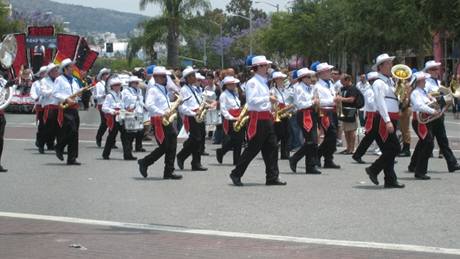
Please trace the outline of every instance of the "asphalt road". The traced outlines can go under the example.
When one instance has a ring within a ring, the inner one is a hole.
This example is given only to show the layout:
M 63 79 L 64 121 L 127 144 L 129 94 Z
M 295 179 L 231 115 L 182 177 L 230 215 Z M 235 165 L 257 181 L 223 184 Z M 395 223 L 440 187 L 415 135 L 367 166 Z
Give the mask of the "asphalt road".
M 2 164 L 10 170 L 7 174 L 0 174 L 0 211 L 26 213 L 173 226 L 191 228 L 340 240 L 390 243 L 452 248 L 460 248 L 460 172 L 448 174 L 445 160 L 432 158 L 429 163 L 429 173 L 432 177 L 432 181 L 417 181 L 407 172 L 408 158 L 399 158 L 396 168 L 400 181 L 406 184 L 406 188 L 401 190 L 388 190 L 372 185 L 364 172 L 365 165 L 352 164 L 350 156 L 336 155 L 336 161 L 342 166 L 342 170 L 323 170 L 323 175 L 292 174 L 286 161 L 280 161 L 281 177 L 289 183 L 283 187 L 265 187 L 263 161 L 259 158 L 253 161 L 243 179 L 246 187 L 240 188 L 232 186 L 228 176 L 232 168 L 229 154 L 224 160 L 224 165 L 218 165 L 213 154 L 216 146 L 209 144 L 207 149 L 212 155 L 204 158 L 204 164 L 210 168 L 208 172 L 190 172 L 190 160 L 185 162 L 186 170 L 181 172 L 184 176 L 183 181 L 165 181 L 161 179 L 163 166 L 161 161 L 149 168 L 149 178 L 143 179 L 138 172 L 136 162 L 123 161 L 121 150 L 115 150 L 110 161 L 101 160 L 101 150 L 91 141 L 83 141 L 80 145 L 80 167 L 70 167 L 63 165 L 52 152 L 40 156 L 34 146 L 33 115 L 7 115 L 8 127 Z M 93 140 L 98 118 L 94 112 L 81 112 L 84 139 Z M 460 141 L 459 122 L 449 118 L 446 123 L 449 138 L 456 151 Z M 365 161 L 372 161 L 376 156 L 364 156 Z M 153 150 L 153 144 L 148 144 L 146 149 Z M 302 162 L 299 162 L 299 171 L 303 171 Z M 458 158 L 460 152 L 454 151 Z

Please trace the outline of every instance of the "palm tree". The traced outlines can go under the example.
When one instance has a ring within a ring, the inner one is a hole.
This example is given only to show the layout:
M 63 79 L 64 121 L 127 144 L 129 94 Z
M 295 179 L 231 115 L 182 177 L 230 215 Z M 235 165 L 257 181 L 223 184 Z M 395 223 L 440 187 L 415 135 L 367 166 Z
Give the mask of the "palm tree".
M 140 0 L 140 7 L 143 11 L 148 4 L 154 4 L 159 5 L 162 10 L 162 15 L 154 18 L 146 23 L 151 26 L 151 30 L 149 30 L 145 27 L 143 43 L 137 45 L 142 45 L 146 43 L 150 44 L 152 40 L 158 40 L 161 36 L 161 32 L 166 29 L 166 43 L 168 52 L 167 55 L 167 66 L 176 67 L 179 65 L 179 38 L 181 34 L 181 28 L 188 25 L 186 24 L 193 19 L 193 12 L 208 9 L 210 5 L 208 0 Z M 150 37 L 145 33 L 150 33 L 153 37 Z M 149 41 L 144 39 L 149 38 Z

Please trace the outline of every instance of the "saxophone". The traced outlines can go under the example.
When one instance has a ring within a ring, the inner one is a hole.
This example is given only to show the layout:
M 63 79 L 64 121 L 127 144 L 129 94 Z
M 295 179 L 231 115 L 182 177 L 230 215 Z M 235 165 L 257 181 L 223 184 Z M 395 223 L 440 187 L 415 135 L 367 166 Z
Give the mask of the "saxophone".
M 72 99 L 73 100 L 82 95 L 83 92 L 91 90 L 94 86 L 88 85 L 87 85 L 80 90 L 69 96 L 68 99 Z M 70 105 L 66 102 L 68 101 L 64 101 L 59 104 L 59 106 L 61 109 L 65 109 L 69 108 Z
M 183 102 L 182 98 L 176 93 L 175 92 L 176 100 L 171 106 L 169 114 L 167 116 L 163 116 L 162 120 L 162 124 L 165 126 L 167 126 L 171 124 L 172 122 L 176 120 L 177 116 L 177 110 L 178 108 Z
M 206 114 L 209 108 L 209 106 L 205 100 L 203 100 L 203 101 L 199 107 L 197 113 L 196 111 L 195 119 L 197 123 L 201 123 L 204 122 Z
M 234 131 L 237 132 L 238 132 L 246 125 L 249 120 L 248 109 L 248 105 L 246 104 L 241 111 L 237 121 L 234 122 L 233 127 Z
M 276 116 L 277 117 L 280 119 L 288 118 L 292 117 L 292 116 L 294 112 L 294 107 L 296 107 L 292 104 L 290 104 L 281 109 L 278 109 Z

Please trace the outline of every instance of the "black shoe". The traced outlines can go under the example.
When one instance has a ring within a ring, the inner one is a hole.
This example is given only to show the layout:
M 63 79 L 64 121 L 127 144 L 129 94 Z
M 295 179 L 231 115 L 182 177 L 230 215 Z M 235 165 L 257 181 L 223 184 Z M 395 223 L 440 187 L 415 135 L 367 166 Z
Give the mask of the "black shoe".
M 177 157 L 177 164 L 179 168 L 179 169 L 183 170 L 184 168 L 184 160 L 182 159 L 178 156 Z
M 457 163 L 457 164 L 451 167 L 449 167 L 448 171 L 451 172 L 451 173 L 456 171 L 459 170 L 460 170 L 460 164 Z
M 441 154 L 439 154 L 438 157 L 439 159 L 443 159 L 445 157 Z
M 98 148 L 99 147 L 100 149 L 101 145 L 102 147 L 101 140 L 96 140 L 96 144 Z
M 54 151 L 56 151 L 56 155 L 59 160 L 64 161 L 64 159 L 63 152 L 57 149 Z
M 138 159 L 139 170 L 141 175 L 145 178 L 148 176 L 147 171 L 148 167 L 145 164 L 144 160 L 140 159 L 139 161 Z
M 295 160 L 294 162 L 292 158 L 290 158 L 289 161 L 289 165 L 291 169 L 295 174 L 296 172 L 296 165 Z
M 192 171 L 206 171 L 209 170 L 201 165 L 197 166 L 192 166 Z
M 408 172 L 415 172 L 415 168 L 409 165 L 408 168 Z
M 82 164 L 76 160 L 72 160 L 74 161 L 67 161 L 67 165 L 74 165 L 79 166 Z
M 277 185 L 282 186 L 287 185 L 287 182 L 285 182 L 281 181 L 279 178 L 275 180 L 266 181 L 266 185 L 269 186 L 279 186 Z
M 424 175 L 419 175 L 415 174 L 415 178 L 421 180 L 430 180 L 431 178 L 430 176 Z
M 146 152 L 146 149 L 142 148 L 140 149 L 136 149 L 135 152 Z
M 243 183 L 241 182 L 241 178 L 230 175 L 230 177 L 232 181 L 235 186 L 239 186 L 239 187 L 243 186 Z
M 320 174 L 323 172 L 319 171 L 318 167 L 314 166 L 314 167 L 307 169 L 306 170 L 306 174 Z
M 114 144 L 112 148 L 114 149 L 118 149 L 119 148 L 115 145 Z
M 222 164 L 223 160 L 223 154 L 221 149 L 217 149 L 216 152 L 216 158 L 219 164 Z
M 137 160 L 137 157 L 131 156 L 129 157 L 125 157 L 124 160 L 130 161 Z
M 410 150 L 403 150 L 402 152 L 398 154 L 398 157 L 410 157 L 411 155 L 411 154 Z
M 361 159 L 363 158 L 357 158 L 353 156 L 352 159 L 354 160 L 359 164 L 366 164 L 366 162 Z
M 339 169 L 341 168 L 340 165 L 338 165 L 333 162 L 328 162 L 324 164 L 323 168 L 334 169 Z
M 385 183 L 384 186 L 384 188 L 403 188 L 406 186 L 403 184 L 401 184 L 397 182 L 393 182 L 395 183 L 387 183 L 389 184 Z
M 54 151 L 55 149 L 54 145 L 50 145 L 52 146 L 47 146 L 47 150 L 50 151 Z
M 209 156 L 209 153 L 205 152 L 202 152 L 201 155 L 204 156 Z
M 281 155 L 280 160 L 289 160 L 289 156 L 282 156 Z
M 103 156 L 103 160 L 110 160 L 109 156 Z
M 45 152 L 44 147 L 39 147 L 38 150 L 40 154 L 44 154 Z
M 2 167 L 1 165 L 0 167 L 0 172 L 3 173 L 7 172 L 8 170 L 7 169 Z
M 379 185 L 378 179 L 376 174 L 375 174 L 371 171 L 370 167 L 366 167 L 368 168 L 365 168 L 366 173 L 368 174 L 369 178 L 373 184 L 374 183 L 375 185 Z
M 178 180 L 182 179 L 182 175 L 177 175 L 179 174 L 170 173 L 172 174 L 165 174 L 163 178 L 164 179 Z

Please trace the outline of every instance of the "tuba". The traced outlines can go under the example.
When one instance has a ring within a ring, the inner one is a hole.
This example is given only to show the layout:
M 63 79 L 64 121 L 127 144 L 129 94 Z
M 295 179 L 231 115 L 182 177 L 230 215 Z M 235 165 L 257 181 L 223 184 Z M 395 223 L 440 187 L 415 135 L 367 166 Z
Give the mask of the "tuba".
M 8 69 L 12 66 L 15 60 L 17 51 L 17 44 L 16 39 L 13 34 L 8 34 L 0 44 L 0 64 L 3 68 Z M 15 85 L 9 88 L 9 83 L 5 80 L 4 84 L 0 79 L 0 110 L 4 110 L 8 106 L 12 100 L 15 91 L 17 86 Z
M 393 66 L 391 70 L 391 73 L 394 78 L 398 79 L 395 90 L 395 95 L 399 101 L 402 106 L 401 108 L 404 108 L 408 106 L 408 102 L 405 102 L 406 97 L 407 99 L 406 80 L 409 79 L 412 75 L 412 70 L 406 65 L 402 64 L 398 64 L 394 66 Z

